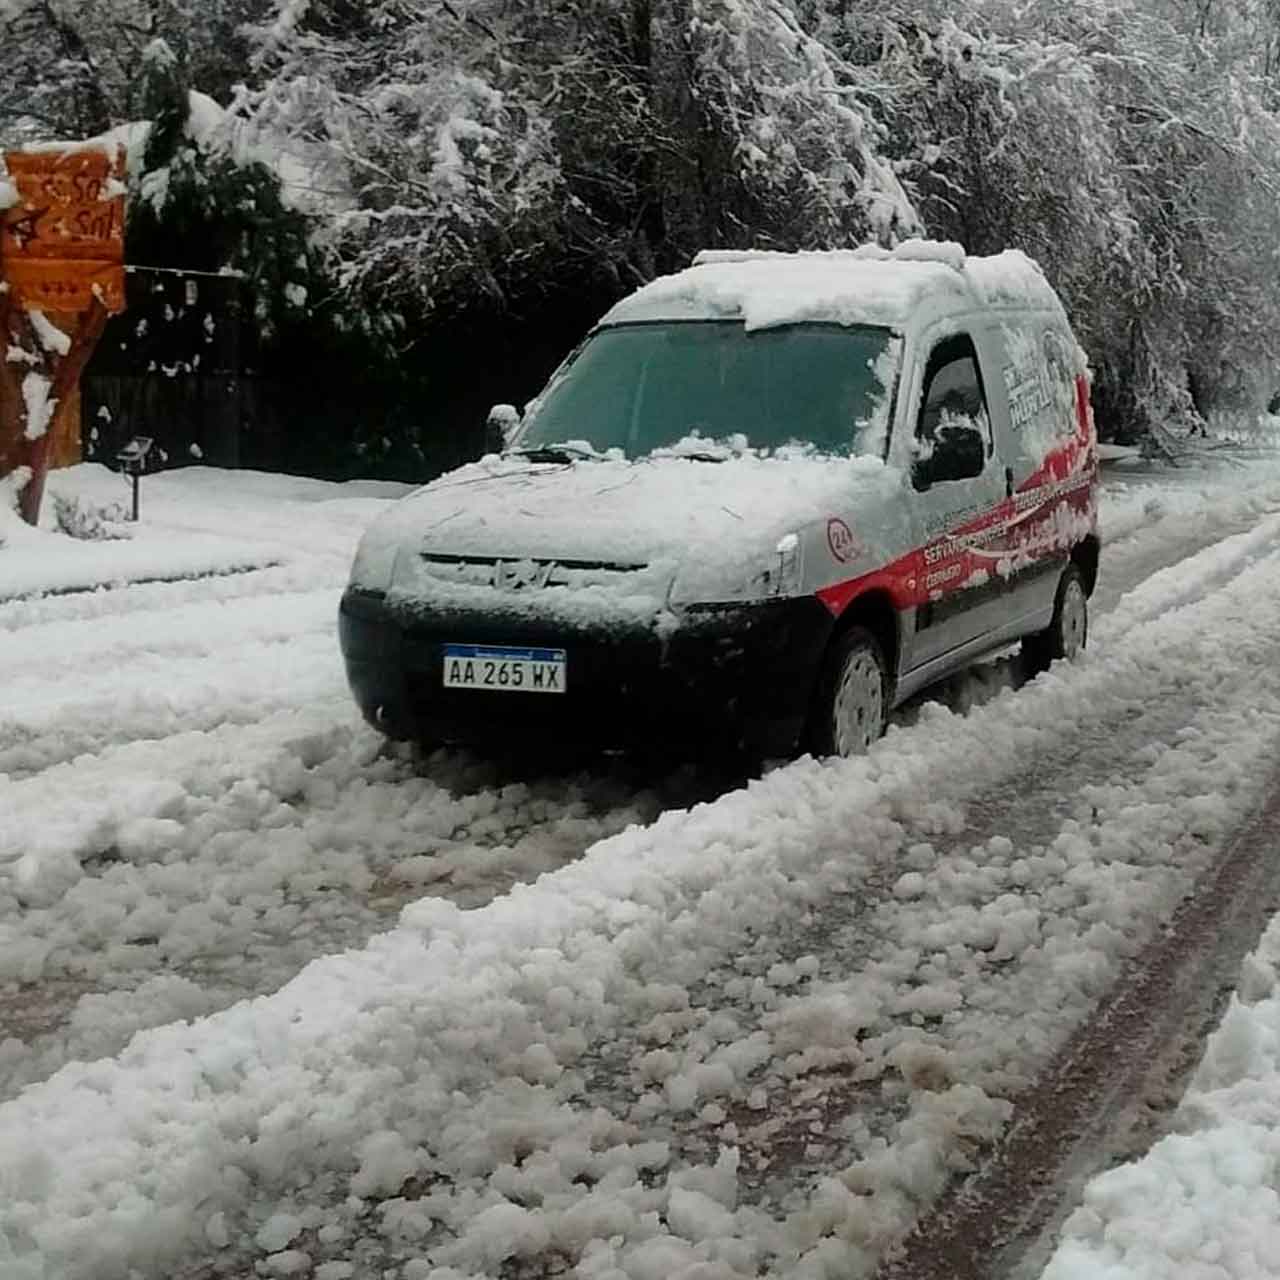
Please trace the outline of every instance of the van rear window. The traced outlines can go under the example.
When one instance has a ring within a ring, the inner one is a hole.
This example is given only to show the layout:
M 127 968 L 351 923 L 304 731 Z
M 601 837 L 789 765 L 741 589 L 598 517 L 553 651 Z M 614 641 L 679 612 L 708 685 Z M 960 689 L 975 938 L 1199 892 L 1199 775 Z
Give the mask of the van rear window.
M 602 452 L 616 447 L 632 459 L 674 444 L 696 433 L 707 440 L 744 435 L 752 448 L 768 450 L 799 443 L 836 456 L 869 451 L 882 444 L 890 394 L 887 385 L 891 332 L 885 328 L 806 324 L 749 331 L 739 322 L 688 321 L 624 325 L 598 330 L 550 386 L 520 438 L 522 448 L 585 440 Z

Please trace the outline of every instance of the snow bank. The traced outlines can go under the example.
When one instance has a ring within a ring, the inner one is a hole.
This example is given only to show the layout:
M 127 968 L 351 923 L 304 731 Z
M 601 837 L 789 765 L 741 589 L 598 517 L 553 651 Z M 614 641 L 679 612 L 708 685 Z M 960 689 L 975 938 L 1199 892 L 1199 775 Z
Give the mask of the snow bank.
M 1042 1278 L 1047 1280 L 1167 1280 L 1174 1276 L 1197 1280 L 1265 1280 L 1276 1275 L 1280 1249 L 1280 919 L 1275 919 L 1243 967 L 1240 987 L 1207 1045 L 1203 1059 L 1175 1119 L 1176 1132 L 1160 1140 L 1141 1160 L 1107 1171 L 1087 1184 L 1081 1205 L 1065 1224 L 1061 1241 Z
M 49 592 L 90 590 L 124 583 L 236 572 L 326 553 L 345 558 L 361 528 L 381 507 L 366 498 L 402 496 L 409 485 L 346 485 L 203 468 L 169 471 L 142 478 L 141 522 L 128 526 L 129 539 L 80 540 L 55 532 L 53 507 L 59 494 L 120 512 L 131 499 L 127 479 L 95 463 L 50 473 L 42 529 L 16 531 L 6 552 L 0 530 L 0 601 Z

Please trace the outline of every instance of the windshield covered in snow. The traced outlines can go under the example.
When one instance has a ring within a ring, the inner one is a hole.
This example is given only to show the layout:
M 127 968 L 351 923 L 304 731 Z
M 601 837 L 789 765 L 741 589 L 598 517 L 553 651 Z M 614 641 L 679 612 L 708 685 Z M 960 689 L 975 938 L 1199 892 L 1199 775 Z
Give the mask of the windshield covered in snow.
M 887 411 L 891 333 L 888 329 L 812 323 L 749 331 L 739 322 L 680 321 L 621 325 L 596 331 L 553 382 L 517 439 L 522 451 L 571 441 L 585 442 L 601 453 L 615 448 L 634 459 L 696 436 L 711 440 L 743 436 L 750 448 L 768 450 L 799 443 L 836 456 L 873 451 L 885 438 L 882 416 Z

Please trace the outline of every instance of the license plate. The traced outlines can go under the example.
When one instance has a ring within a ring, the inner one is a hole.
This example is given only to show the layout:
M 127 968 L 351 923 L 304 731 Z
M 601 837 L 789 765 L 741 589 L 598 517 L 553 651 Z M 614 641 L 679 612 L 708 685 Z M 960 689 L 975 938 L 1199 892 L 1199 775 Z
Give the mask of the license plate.
M 451 644 L 444 646 L 443 687 L 495 691 L 563 694 L 566 688 L 567 662 L 565 649 L 521 648 Z

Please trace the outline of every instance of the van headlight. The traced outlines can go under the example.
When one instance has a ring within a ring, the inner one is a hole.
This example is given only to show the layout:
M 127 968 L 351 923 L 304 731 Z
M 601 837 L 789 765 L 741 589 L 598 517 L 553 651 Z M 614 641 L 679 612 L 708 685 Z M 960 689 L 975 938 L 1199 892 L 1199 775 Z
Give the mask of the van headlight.
M 350 585 L 366 591 L 385 593 L 390 587 L 399 544 L 395 537 L 378 529 L 376 525 L 367 531 L 359 543 L 350 574 Z
M 676 575 L 670 594 L 671 603 L 678 605 L 742 604 L 800 595 L 803 590 L 803 542 L 798 533 L 792 532 L 779 539 L 772 553 L 753 565 L 746 559 L 728 562 L 718 561 L 710 564 L 684 563 Z
M 798 534 L 792 531 L 780 539 L 776 547 L 777 563 L 773 595 L 783 597 L 795 596 L 801 594 L 803 589 L 803 544 Z

